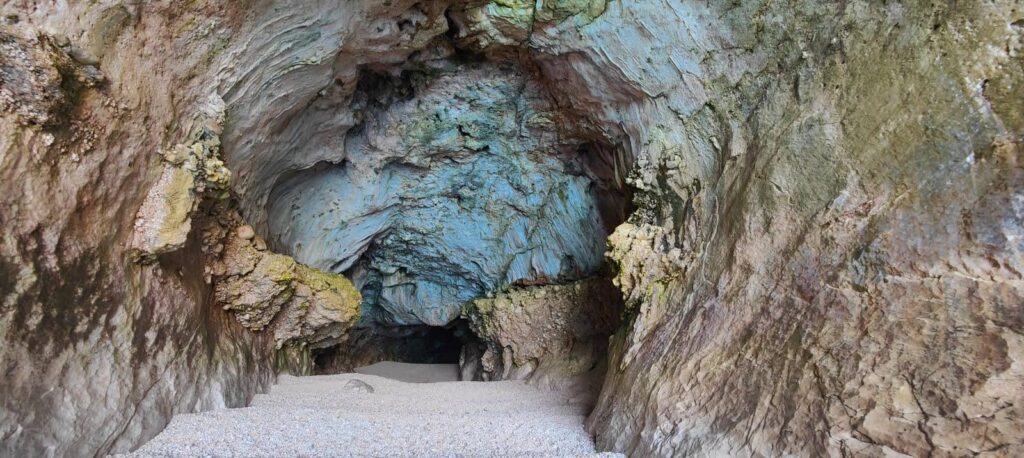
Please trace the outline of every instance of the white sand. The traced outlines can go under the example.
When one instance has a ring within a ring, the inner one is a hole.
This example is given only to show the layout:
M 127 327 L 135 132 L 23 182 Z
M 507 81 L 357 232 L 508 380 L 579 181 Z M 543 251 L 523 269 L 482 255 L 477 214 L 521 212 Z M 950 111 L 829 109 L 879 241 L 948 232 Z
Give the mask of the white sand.
M 360 367 L 355 369 L 355 373 L 374 375 L 390 379 L 411 383 L 430 383 L 460 381 L 459 368 L 457 364 L 414 364 L 385 361 L 368 366 Z
M 543 391 L 520 382 L 465 382 L 407 383 L 366 374 L 343 374 L 330 376 L 296 377 L 282 376 L 269 394 L 256 396 L 250 407 L 176 416 L 165 431 L 130 456 L 145 457 L 210 456 L 214 457 L 371 456 L 377 457 L 500 456 L 589 456 L 594 454 L 593 442 L 583 428 L 584 414 L 582 405 L 570 403 L 568 393 Z M 374 365 L 372 370 L 399 377 L 422 379 L 451 373 L 446 368 L 418 368 L 401 365 Z M 357 388 L 359 384 L 346 385 L 355 378 L 373 386 L 372 394 Z M 416 369 L 426 369 L 426 375 L 410 373 Z

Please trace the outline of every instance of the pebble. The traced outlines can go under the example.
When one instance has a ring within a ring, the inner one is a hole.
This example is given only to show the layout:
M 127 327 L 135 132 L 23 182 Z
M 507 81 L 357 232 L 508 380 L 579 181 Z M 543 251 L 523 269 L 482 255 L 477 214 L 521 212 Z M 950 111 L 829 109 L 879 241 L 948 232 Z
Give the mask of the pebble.
M 345 388 L 350 391 L 360 392 L 367 393 L 372 393 L 375 391 L 373 387 L 367 383 L 357 379 L 354 379 L 349 381 L 345 384 Z

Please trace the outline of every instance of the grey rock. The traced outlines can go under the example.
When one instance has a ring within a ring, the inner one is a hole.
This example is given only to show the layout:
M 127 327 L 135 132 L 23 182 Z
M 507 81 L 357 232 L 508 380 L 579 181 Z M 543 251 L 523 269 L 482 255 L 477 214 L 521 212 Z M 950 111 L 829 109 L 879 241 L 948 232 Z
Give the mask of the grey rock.
M 0 110 L 15 115 L 21 124 L 41 126 L 55 123 L 68 98 L 61 85 L 65 82 L 61 72 L 66 63 L 67 56 L 44 35 L 33 37 L 21 37 L 3 27 L 0 31 Z
M 357 379 L 352 379 L 345 383 L 344 390 L 364 393 L 373 393 L 374 389 L 371 385 L 361 380 Z
M 463 308 L 462 315 L 483 347 L 480 352 L 468 344 L 463 350 L 461 362 L 463 377 L 468 380 L 528 380 L 539 385 L 552 387 L 570 383 L 574 378 L 603 376 L 608 338 L 618 328 L 622 305 L 616 289 L 607 278 L 597 277 L 562 285 L 550 285 L 514 288 L 490 298 L 477 299 Z

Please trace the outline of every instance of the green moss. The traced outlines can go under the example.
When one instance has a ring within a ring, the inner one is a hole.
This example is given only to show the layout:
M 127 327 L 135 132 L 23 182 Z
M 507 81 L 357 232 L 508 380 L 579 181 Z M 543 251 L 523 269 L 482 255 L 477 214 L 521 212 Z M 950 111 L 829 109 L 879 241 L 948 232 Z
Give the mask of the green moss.
M 268 253 L 263 259 L 257 267 L 261 274 L 265 275 L 276 283 L 283 284 L 289 284 L 296 279 L 296 271 L 297 262 L 292 258 L 288 256 L 272 253 Z
M 297 263 L 296 272 L 296 281 L 307 286 L 316 293 L 329 293 L 325 296 L 321 294 L 323 300 L 322 305 L 332 309 L 351 312 L 353 316 L 358 315 L 362 297 L 360 292 L 350 280 L 342 275 L 323 271 L 303 265 Z

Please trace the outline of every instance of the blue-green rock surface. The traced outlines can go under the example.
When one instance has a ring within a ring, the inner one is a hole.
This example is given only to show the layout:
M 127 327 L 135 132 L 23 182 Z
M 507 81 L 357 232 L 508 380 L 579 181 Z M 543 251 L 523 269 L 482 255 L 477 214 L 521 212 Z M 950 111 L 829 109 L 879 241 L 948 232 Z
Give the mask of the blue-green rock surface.
M 597 198 L 573 143 L 555 136 L 548 105 L 517 70 L 493 64 L 470 64 L 452 72 L 443 60 L 422 71 L 398 75 L 364 74 L 362 92 L 355 99 L 365 124 L 348 135 L 344 161 L 303 172 L 281 183 L 271 196 L 269 219 L 271 240 L 280 250 L 294 254 L 299 261 L 326 270 L 348 273 L 364 293 L 364 318 L 380 324 L 411 325 L 417 324 L 444 325 L 455 319 L 462 304 L 509 285 L 545 283 L 575 279 L 591 274 L 600 267 L 607 234 L 597 208 Z

